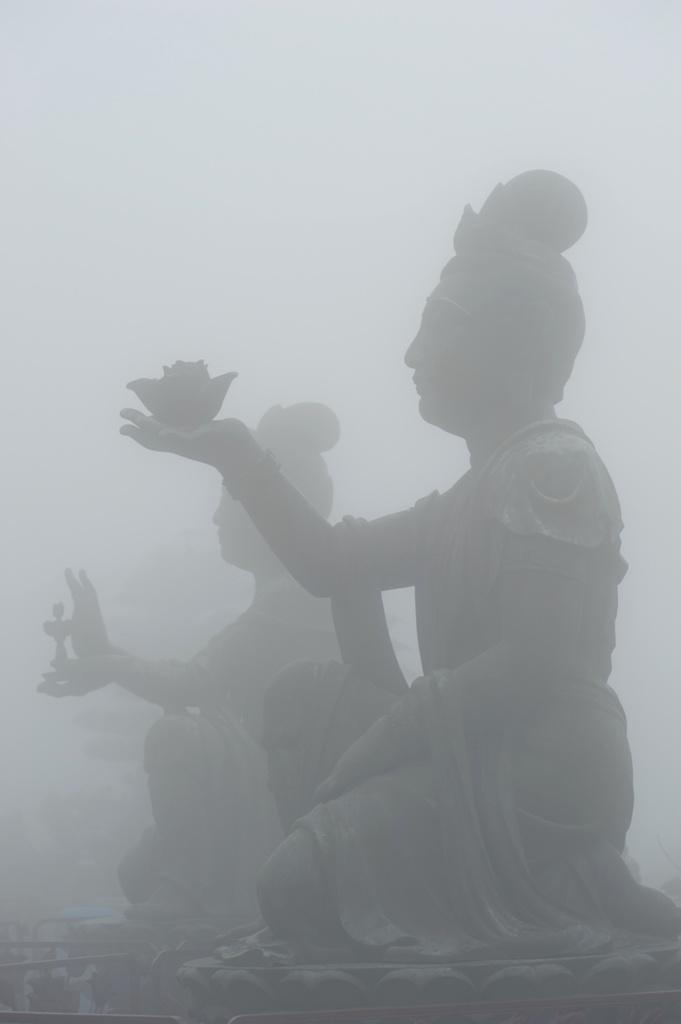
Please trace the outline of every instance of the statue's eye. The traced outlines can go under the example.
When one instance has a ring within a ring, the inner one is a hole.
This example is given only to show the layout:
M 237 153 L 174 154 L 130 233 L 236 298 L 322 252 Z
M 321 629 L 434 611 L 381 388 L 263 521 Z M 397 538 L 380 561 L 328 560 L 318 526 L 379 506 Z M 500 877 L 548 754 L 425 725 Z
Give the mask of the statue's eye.
M 427 333 L 436 341 L 440 343 L 451 343 L 464 335 L 467 331 L 466 327 L 463 323 L 458 323 L 452 319 L 443 317 L 428 325 Z

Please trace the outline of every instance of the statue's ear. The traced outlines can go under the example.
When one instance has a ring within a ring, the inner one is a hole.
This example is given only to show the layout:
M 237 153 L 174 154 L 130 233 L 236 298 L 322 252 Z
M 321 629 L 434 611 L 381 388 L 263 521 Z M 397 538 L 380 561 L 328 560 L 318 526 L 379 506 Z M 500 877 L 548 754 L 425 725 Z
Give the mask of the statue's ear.
M 532 300 L 524 305 L 519 311 L 516 326 L 516 335 L 513 341 L 513 357 L 518 367 L 544 363 L 548 352 L 552 347 L 556 325 L 554 312 L 550 305 L 540 300 Z
M 554 309 L 547 303 L 540 300 L 534 300 L 527 303 L 524 310 L 524 324 L 528 337 L 534 339 L 542 345 L 551 344 L 556 326 L 556 319 Z
M 549 377 L 555 354 L 556 315 L 554 310 L 548 303 L 538 300 L 529 302 L 523 310 L 521 337 L 518 344 L 520 360 L 530 371 L 534 381 L 534 389 L 537 397 L 550 398 Z

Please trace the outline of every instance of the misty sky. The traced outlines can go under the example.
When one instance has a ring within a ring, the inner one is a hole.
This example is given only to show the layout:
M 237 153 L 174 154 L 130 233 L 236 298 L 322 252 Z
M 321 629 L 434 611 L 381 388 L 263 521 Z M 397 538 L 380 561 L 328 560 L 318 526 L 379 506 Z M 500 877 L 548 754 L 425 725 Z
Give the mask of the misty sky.
M 177 359 L 206 359 L 213 373 L 240 371 L 224 409 L 253 425 L 270 404 L 319 399 L 332 405 L 342 421 L 342 440 L 329 459 L 337 484 L 336 512 L 373 515 L 397 509 L 436 487 L 447 488 L 467 466 L 463 444 L 422 423 L 403 354 L 416 329 L 424 299 L 451 253 L 451 235 L 466 201 L 477 209 L 495 184 L 533 166 L 555 169 L 578 182 L 590 207 L 590 229 L 569 255 L 579 277 L 587 314 L 587 339 L 559 414 L 578 420 L 595 441 L 618 486 L 626 520 L 625 553 L 632 566 L 622 588 L 618 647 L 612 680 L 629 714 L 639 800 L 630 844 L 654 882 L 672 874 L 656 846 L 656 833 L 681 859 L 680 762 L 681 684 L 678 518 L 681 494 L 678 398 L 681 368 L 679 324 L 681 5 L 672 0 L 198 0 L 0 0 L 3 484 L 3 664 L 2 769 L 23 787 L 2 799 L 32 807 L 44 792 L 106 777 L 105 768 L 80 758 L 71 718 L 86 706 L 33 693 L 53 649 L 40 630 L 54 600 L 64 596 L 63 567 L 88 568 L 111 608 L 126 579 L 154 550 L 187 542 L 213 547 L 210 519 L 221 485 L 210 469 L 142 450 L 118 434 L 118 409 L 135 401 L 124 384 Z M 225 569 L 225 606 L 238 581 Z

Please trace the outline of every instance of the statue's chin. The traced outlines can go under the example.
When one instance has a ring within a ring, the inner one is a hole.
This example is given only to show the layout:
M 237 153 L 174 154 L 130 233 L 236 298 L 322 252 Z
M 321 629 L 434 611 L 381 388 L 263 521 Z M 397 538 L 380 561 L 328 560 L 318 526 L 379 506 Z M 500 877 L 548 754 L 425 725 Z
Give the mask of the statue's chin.
M 427 423 L 455 436 L 464 436 L 451 421 L 451 416 L 447 416 L 445 411 L 434 406 L 431 400 L 427 397 L 421 396 L 419 400 L 419 413 L 422 419 Z
M 419 414 L 424 421 L 433 425 L 438 426 L 437 417 L 432 407 L 432 402 L 427 397 L 421 396 L 419 398 Z

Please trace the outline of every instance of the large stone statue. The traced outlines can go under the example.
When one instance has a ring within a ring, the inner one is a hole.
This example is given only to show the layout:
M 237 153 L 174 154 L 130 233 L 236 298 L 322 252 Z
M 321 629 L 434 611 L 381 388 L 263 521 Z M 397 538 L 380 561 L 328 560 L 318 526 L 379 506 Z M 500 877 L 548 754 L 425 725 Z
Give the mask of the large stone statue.
M 256 915 L 255 875 L 282 835 L 265 776 L 265 759 L 260 747 L 263 692 L 271 677 L 286 664 L 301 657 L 327 659 L 337 652 L 328 603 L 309 596 L 291 577 L 251 523 L 243 508 L 225 492 L 214 518 L 224 560 L 253 574 L 256 592 L 251 606 L 188 662 L 151 662 L 130 656 L 111 644 L 99 610 L 97 595 L 86 575 L 66 575 L 74 601 L 72 644 L 80 659 L 60 659 L 39 689 L 56 696 L 82 694 L 113 681 L 167 711 L 150 730 L 145 743 L 145 763 L 155 824 L 121 864 L 119 874 L 124 893 L 133 903 L 127 915 L 148 920 L 224 915 L 234 920 L 251 918 Z M 333 488 L 321 452 L 336 444 L 338 421 L 329 408 L 312 402 L 284 408 L 274 406 L 263 418 L 253 436 L 277 454 L 293 480 L 323 518 L 330 513 Z
M 348 518 L 334 528 L 316 512 L 239 422 L 225 419 L 195 431 L 160 431 L 156 421 L 130 409 L 123 431 L 150 449 L 166 450 L 215 466 L 290 572 L 314 595 L 331 597 L 344 667 L 297 665 L 280 675 L 266 697 L 264 725 L 271 765 L 290 765 L 289 807 L 299 815 L 259 876 L 259 903 L 274 940 L 308 962 L 407 961 L 585 953 L 605 948 L 618 935 L 674 936 L 680 915 L 668 898 L 635 882 L 621 857 L 633 807 L 632 771 L 624 711 L 609 683 L 618 587 L 626 569 L 620 554 L 621 514 L 614 486 L 591 441 L 577 425 L 554 413 L 583 338 L 585 321 L 574 273 L 562 253 L 582 236 L 588 216 L 582 195 L 573 184 L 553 172 L 531 171 L 495 188 L 477 215 L 467 206 L 455 235 L 455 252 L 426 304 L 419 331 L 406 354 L 424 420 L 467 441 L 472 467 L 448 492 L 432 494 L 405 511 L 370 522 Z M 414 587 L 423 676 L 407 690 L 388 642 L 379 594 L 384 589 Z M 295 745 L 276 738 L 289 707 L 300 724 Z M 243 946 L 243 957 L 268 952 L 262 935 Z

